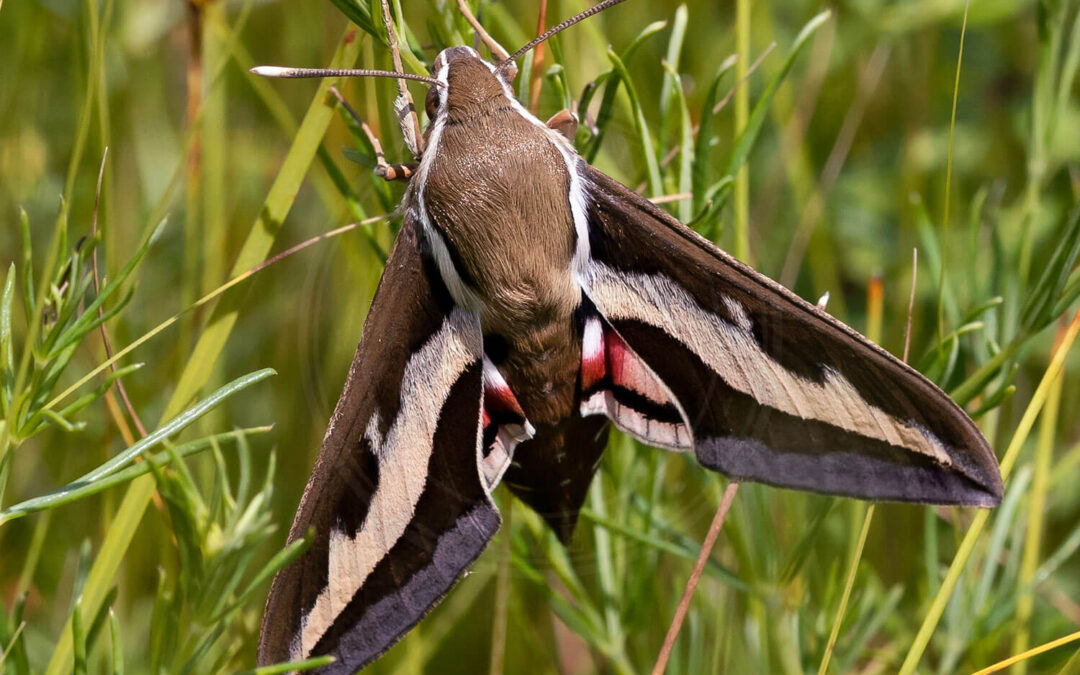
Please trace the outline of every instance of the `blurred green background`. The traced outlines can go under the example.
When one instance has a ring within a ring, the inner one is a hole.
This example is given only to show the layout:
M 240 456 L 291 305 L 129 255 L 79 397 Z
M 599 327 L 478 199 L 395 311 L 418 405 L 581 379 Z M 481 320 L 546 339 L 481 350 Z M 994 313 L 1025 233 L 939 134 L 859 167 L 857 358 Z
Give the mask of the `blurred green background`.
M 1056 327 L 1076 309 L 1078 223 L 1069 214 L 1080 188 L 1080 120 L 1075 81 L 1080 55 L 1077 3 L 977 0 L 967 9 L 961 69 L 957 69 L 966 4 L 958 1 L 746 2 L 750 22 L 737 29 L 735 2 L 632 0 L 570 29 L 547 45 L 537 114 L 545 119 L 599 80 L 586 115 L 601 126 L 601 141 L 583 124 L 577 144 L 604 171 L 654 197 L 701 190 L 667 208 L 812 302 L 828 291 L 829 311 L 899 355 L 903 349 L 914 247 L 920 249 L 910 360 L 973 411 L 1000 458 L 1014 437 L 1019 453 L 1004 505 L 970 536 L 974 547 L 939 622 L 926 619 L 974 515 L 970 510 L 877 506 L 828 668 L 833 672 L 896 672 L 907 656 L 924 673 L 972 671 L 1080 629 L 1078 359 L 1070 358 L 1031 434 L 1013 435 L 1049 365 Z M 35 274 L 66 259 L 92 227 L 99 165 L 108 146 L 97 213 L 101 275 L 113 279 L 164 217 L 168 223 L 128 281 L 132 299 L 105 325 L 117 351 L 268 255 L 349 222 L 392 211 L 404 187 L 376 180 L 344 113 L 315 81 L 266 81 L 246 72 L 254 64 L 391 68 L 377 1 L 279 2 L 264 0 L 6 0 L 0 13 L 0 261 L 17 266 L 4 395 L 7 438 L 0 449 L 0 510 L 64 485 L 130 446 L 139 435 L 115 388 L 63 423 L 42 416 L 40 433 L 17 435 L 10 400 L 33 321 L 95 298 L 65 291 L 62 263 L 52 266 L 55 299 L 40 305 L 22 291 L 28 269 L 20 212 L 24 209 Z M 122 655 L 124 672 L 205 672 L 251 668 L 267 582 L 259 573 L 281 546 L 356 345 L 395 225 L 393 218 L 312 246 L 193 310 L 120 361 L 146 364 L 123 379 L 134 410 L 149 431 L 233 379 L 269 367 L 278 375 L 232 395 L 187 429 L 181 441 L 272 422 L 273 430 L 222 447 L 69 505 L 0 524 L 0 672 L 104 672 Z M 651 667 L 725 483 L 686 458 L 662 453 L 614 438 L 571 547 L 564 551 L 533 515 L 501 489 L 497 495 L 508 525 L 444 604 L 372 668 L 372 672 L 640 672 Z M 864 522 L 865 504 L 747 485 L 741 489 L 676 645 L 669 672 L 816 672 L 822 662 Z M 393 6 L 416 65 L 450 44 L 473 43 L 453 1 L 414 1 Z M 344 97 L 381 137 L 390 159 L 407 160 L 392 108 L 394 81 L 339 81 Z M 535 34 L 540 1 L 470 3 L 495 38 L 512 51 Z M 99 333 L 86 330 L 50 382 L 42 375 L 40 406 L 106 359 Z M 741 135 L 740 96 L 713 115 L 702 114 L 712 89 L 721 99 L 762 53 L 742 90 L 761 132 Z M 1080 672 L 1075 643 L 1030 660 L 1029 672 Z M 588 1 L 554 0 L 547 5 L 548 26 L 584 8 Z M 704 120 L 695 155 L 660 161 Z M 617 83 L 608 46 L 623 57 L 638 103 Z M 744 179 L 733 179 L 739 138 L 752 143 Z M 716 74 L 741 44 L 749 51 L 735 68 Z M 825 9 L 789 63 L 798 34 Z M 934 628 L 924 654 L 915 636 Z M 51 364 L 38 349 L 33 373 Z

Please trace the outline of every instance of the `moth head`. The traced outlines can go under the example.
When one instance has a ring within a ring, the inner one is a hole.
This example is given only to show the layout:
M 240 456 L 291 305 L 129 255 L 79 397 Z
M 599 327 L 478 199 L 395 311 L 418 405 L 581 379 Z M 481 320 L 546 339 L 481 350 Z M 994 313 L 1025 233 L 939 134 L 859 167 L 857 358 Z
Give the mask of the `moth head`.
M 439 53 L 433 63 L 432 71 L 440 85 L 430 87 L 425 100 L 425 108 L 428 118 L 434 121 L 439 114 L 462 112 L 509 94 L 511 84 L 508 71 L 498 71 L 497 67 L 483 59 L 476 50 L 470 47 L 459 46 L 445 49 Z

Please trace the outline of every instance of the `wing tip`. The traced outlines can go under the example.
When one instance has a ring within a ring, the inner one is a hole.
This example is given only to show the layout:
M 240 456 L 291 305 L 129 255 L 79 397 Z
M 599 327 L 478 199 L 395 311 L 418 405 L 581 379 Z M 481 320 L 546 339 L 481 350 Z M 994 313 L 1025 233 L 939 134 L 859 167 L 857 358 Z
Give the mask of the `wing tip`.
M 1000 471 L 996 467 L 988 476 L 984 476 L 984 480 L 972 480 L 975 486 L 971 491 L 972 499 L 964 505 L 982 508 L 993 508 L 998 506 L 1003 498 L 1003 483 Z
M 957 488 L 963 496 L 957 500 L 957 505 L 981 508 L 992 508 L 998 506 L 1002 500 L 1004 491 L 1002 478 L 998 461 L 992 449 L 970 419 L 965 417 L 972 428 L 973 437 L 969 439 L 968 447 L 965 452 L 950 452 L 951 458 L 956 464 L 953 468 L 954 475 L 967 484 Z

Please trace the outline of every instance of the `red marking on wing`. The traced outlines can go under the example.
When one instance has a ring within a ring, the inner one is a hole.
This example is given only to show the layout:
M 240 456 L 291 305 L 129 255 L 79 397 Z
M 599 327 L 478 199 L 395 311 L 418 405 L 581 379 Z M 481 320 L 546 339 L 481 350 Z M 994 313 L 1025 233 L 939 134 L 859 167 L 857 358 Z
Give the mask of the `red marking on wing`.
M 605 330 L 598 317 L 590 317 L 587 321 L 583 332 L 582 347 L 581 386 L 582 390 L 588 390 L 602 380 L 607 373 L 606 355 L 608 351 L 605 347 Z
M 581 385 L 582 389 L 588 389 L 594 385 L 602 379 L 606 373 L 606 364 L 602 355 L 598 358 L 583 359 L 581 371 Z
M 484 406 L 485 424 L 500 413 L 508 413 L 519 416 L 524 420 L 525 416 L 519 403 L 510 388 L 503 383 L 496 383 L 485 381 L 484 390 Z
M 620 336 L 608 327 L 604 329 L 604 341 L 611 378 L 613 384 L 636 392 L 660 405 L 673 403 L 669 394 L 659 383 L 659 379 L 646 368 L 642 362 L 629 348 Z
M 580 411 L 583 416 L 604 414 L 621 429 L 649 444 L 674 450 L 683 450 L 691 447 L 692 437 L 683 420 L 681 410 L 666 387 L 653 372 L 633 351 L 615 331 L 598 317 L 589 317 L 583 332 L 581 379 L 583 398 Z

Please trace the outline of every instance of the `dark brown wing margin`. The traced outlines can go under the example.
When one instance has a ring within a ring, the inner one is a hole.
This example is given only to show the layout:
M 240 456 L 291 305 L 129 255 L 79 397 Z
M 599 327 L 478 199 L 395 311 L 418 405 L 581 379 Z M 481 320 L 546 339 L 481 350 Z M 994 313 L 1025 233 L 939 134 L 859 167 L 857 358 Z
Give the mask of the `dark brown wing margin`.
M 335 655 L 337 661 L 320 672 L 353 672 L 378 657 L 424 616 L 456 582 L 498 529 L 500 517 L 480 479 L 477 465 L 482 397 L 482 345 L 478 319 L 457 310 L 423 248 L 418 222 L 407 214 L 375 295 L 354 360 L 288 537 L 290 543 L 312 530 L 315 542 L 302 557 L 279 573 L 272 584 L 261 631 L 258 662 L 263 665 L 321 654 Z M 404 527 L 399 535 L 379 545 L 362 546 L 364 526 L 374 519 L 381 532 L 391 530 L 391 520 Z M 437 414 L 428 453 L 418 453 L 405 432 L 425 427 Z M 402 457 L 425 457 L 422 465 L 403 465 Z M 313 607 L 333 607 L 315 623 Z M 298 642 L 305 622 L 317 627 Z M 336 584 L 336 599 L 329 601 L 328 584 Z M 420 476 L 420 482 L 401 490 L 411 476 Z M 333 575 L 329 558 L 338 551 Z M 363 579 L 348 579 L 363 567 Z M 428 422 L 411 424 L 418 414 Z
M 1000 501 L 1002 486 L 996 458 L 971 419 L 928 379 L 848 327 L 723 252 L 647 200 L 583 162 L 579 165 L 586 183 L 591 254 L 586 293 L 622 338 L 663 380 L 682 405 L 695 438 L 695 453 L 702 464 L 736 478 L 807 490 L 881 500 L 992 506 Z M 846 391 L 849 395 L 822 406 L 823 397 L 806 397 L 805 393 Z M 717 327 L 708 337 L 685 326 L 692 325 Z M 785 404 L 763 405 L 762 397 Z M 835 413 L 820 411 L 835 404 Z M 731 386 L 739 378 L 744 386 Z

